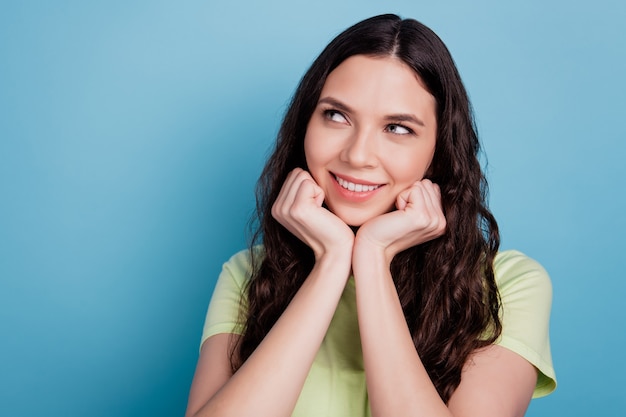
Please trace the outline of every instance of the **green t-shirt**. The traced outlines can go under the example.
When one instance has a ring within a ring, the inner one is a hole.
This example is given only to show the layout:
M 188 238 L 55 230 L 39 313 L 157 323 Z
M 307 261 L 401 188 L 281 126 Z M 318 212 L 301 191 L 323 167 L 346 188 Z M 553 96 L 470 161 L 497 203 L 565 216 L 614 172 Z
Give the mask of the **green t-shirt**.
M 552 288 L 548 274 L 537 262 L 517 251 L 505 251 L 497 254 L 494 264 L 495 275 L 502 302 L 501 314 L 503 331 L 496 343 L 517 353 L 534 365 L 539 371 L 533 398 L 547 395 L 555 389 L 556 383 L 549 343 L 549 320 L 552 296 Z M 320 415 L 342 417 L 370 416 L 356 310 L 355 284 L 352 277 L 346 285 L 328 330 L 309 373 L 292 416 L 299 417 Z M 245 282 L 249 279 L 250 265 L 247 251 L 241 251 L 233 256 L 224 266 L 216 284 L 208 310 L 201 342 L 213 335 L 221 333 L 242 333 L 242 324 L 238 322 L 240 300 Z

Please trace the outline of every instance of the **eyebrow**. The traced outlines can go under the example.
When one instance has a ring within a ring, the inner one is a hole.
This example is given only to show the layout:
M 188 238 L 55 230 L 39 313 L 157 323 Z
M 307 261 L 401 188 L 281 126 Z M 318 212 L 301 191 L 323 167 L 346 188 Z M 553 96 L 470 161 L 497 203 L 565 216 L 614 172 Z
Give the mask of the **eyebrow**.
M 395 114 L 386 115 L 384 119 L 391 122 L 410 122 L 418 125 L 425 128 L 425 123 L 421 119 L 414 115 L 409 113 L 399 113 Z M 341 111 L 348 113 L 354 113 L 354 110 L 349 106 L 333 97 L 323 97 L 318 101 L 318 105 L 321 104 L 328 104 L 336 108 Z

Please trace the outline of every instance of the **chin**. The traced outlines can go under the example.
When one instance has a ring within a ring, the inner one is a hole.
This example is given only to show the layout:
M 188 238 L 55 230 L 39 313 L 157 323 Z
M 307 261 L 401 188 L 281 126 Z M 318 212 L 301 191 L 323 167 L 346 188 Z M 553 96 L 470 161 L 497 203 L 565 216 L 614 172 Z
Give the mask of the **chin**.
M 366 223 L 365 221 L 357 222 L 351 221 L 353 222 L 346 222 L 348 221 L 344 222 L 351 228 L 353 229 L 357 229 L 365 223 Z
M 360 209 L 352 207 L 348 208 L 342 207 L 335 210 L 330 209 L 336 216 L 353 229 L 358 228 L 374 218 L 378 217 L 395 210 L 395 206 L 388 209 L 381 209 L 381 207 L 374 208 L 370 206 L 369 210 Z
M 333 207 L 327 205 L 326 208 L 328 209 L 347 225 L 353 228 L 358 228 L 370 220 L 389 212 L 391 210 L 386 210 L 381 207 L 354 207 L 339 205 Z
M 343 213 L 341 214 L 336 214 L 341 220 L 349 226 L 353 228 L 357 228 L 361 226 L 373 218 L 378 216 L 376 215 L 364 215 L 362 214 L 358 215 Z

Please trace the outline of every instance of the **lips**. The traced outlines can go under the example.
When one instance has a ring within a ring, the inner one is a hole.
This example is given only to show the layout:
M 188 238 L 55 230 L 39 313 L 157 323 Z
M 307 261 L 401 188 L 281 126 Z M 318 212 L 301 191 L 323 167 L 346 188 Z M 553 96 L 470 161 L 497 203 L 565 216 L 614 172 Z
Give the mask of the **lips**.
M 381 187 L 381 185 L 363 181 L 351 180 L 337 176 L 336 174 L 332 174 L 333 178 L 335 179 L 339 186 L 346 190 L 353 192 L 360 193 L 366 193 L 371 192 Z

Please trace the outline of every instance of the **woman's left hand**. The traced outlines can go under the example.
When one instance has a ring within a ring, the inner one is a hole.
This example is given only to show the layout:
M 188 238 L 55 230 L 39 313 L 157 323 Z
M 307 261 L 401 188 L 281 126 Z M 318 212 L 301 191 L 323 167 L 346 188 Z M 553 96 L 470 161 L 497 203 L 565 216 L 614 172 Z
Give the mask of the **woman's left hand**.
M 382 250 L 387 261 L 390 262 L 396 254 L 408 248 L 428 241 L 443 235 L 446 229 L 446 221 L 442 207 L 439 185 L 432 183 L 428 178 L 415 183 L 409 188 L 398 195 L 396 202 L 396 210 L 374 218 L 366 222 L 359 230 L 356 236 L 356 249 L 364 244 L 369 247 Z

